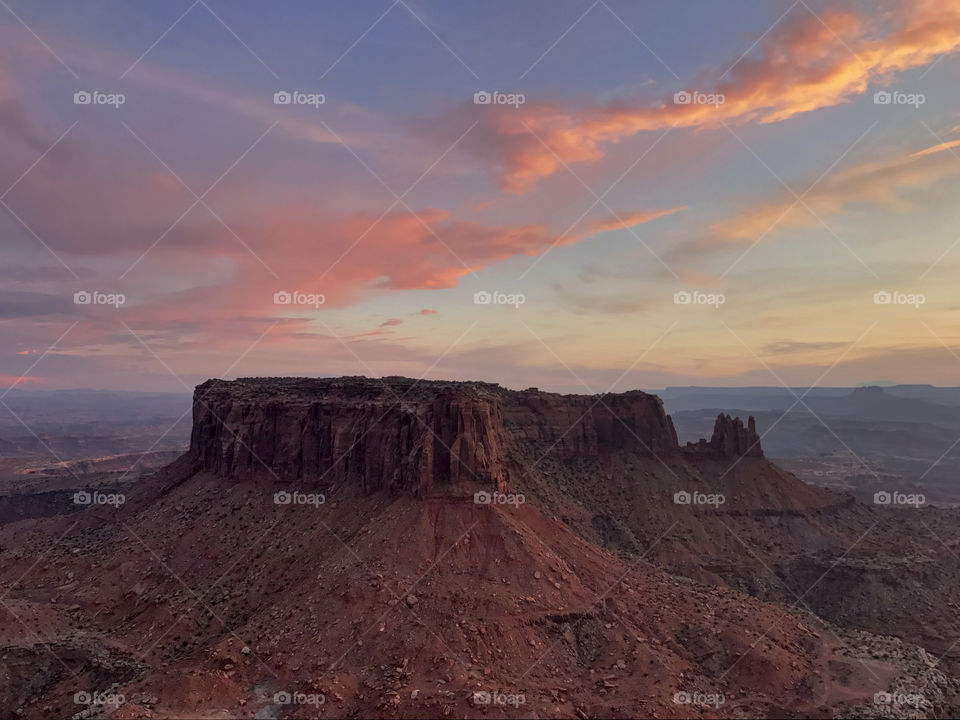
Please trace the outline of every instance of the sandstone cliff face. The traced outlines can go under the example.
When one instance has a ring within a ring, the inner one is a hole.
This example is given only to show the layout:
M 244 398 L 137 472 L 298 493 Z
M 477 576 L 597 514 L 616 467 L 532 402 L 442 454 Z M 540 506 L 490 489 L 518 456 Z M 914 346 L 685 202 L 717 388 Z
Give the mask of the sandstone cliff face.
M 677 434 L 658 397 L 640 391 L 592 396 L 545 393 L 531 389 L 520 392 L 503 391 L 509 398 L 503 413 L 510 431 L 516 439 L 535 442 L 561 457 L 593 456 L 628 449 L 638 453 L 670 455 L 678 450 Z
M 721 413 L 716 419 L 713 433 L 709 441 L 702 439 L 696 443 L 687 443 L 686 449 L 692 452 L 730 458 L 742 456 L 762 458 L 763 454 L 760 442 L 760 438 L 756 431 L 754 416 L 749 416 L 746 428 L 740 419 Z
M 504 441 L 498 396 L 483 385 L 450 383 L 425 389 L 413 386 L 413 381 L 381 381 L 353 378 L 325 380 L 276 378 L 229 381 L 209 381 L 197 388 L 194 403 L 194 423 L 190 451 L 205 470 L 221 476 L 271 478 L 275 480 L 327 484 L 356 481 L 364 490 L 410 491 L 424 497 L 437 485 L 456 485 L 471 481 L 502 489 L 506 480 L 502 453 Z
M 535 390 L 513 391 L 487 383 L 421 382 L 403 378 L 343 378 L 329 379 L 263 378 L 208 382 L 196 388 L 190 453 L 201 469 L 225 477 L 261 477 L 275 480 L 321 484 L 356 482 L 366 490 L 408 491 L 423 496 L 451 487 L 480 486 L 505 491 L 512 472 L 523 472 L 509 462 L 510 448 L 525 442 L 563 457 L 592 456 L 624 450 L 638 453 L 668 455 L 679 451 L 676 433 L 658 398 L 639 391 L 594 396 L 545 393 Z

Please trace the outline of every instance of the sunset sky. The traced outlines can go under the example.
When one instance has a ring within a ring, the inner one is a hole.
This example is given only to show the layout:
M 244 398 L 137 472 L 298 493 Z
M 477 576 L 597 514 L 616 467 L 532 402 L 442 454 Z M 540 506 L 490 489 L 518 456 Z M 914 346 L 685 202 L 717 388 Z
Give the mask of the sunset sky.
M 579 393 L 684 385 L 850 385 L 879 381 L 960 385 L 960 4 L 953 0 L 886 2 L 638 2 L 621 0 L 454 3 L 417 0 L 342 2 L 187 1 L 50 3 L 2 0 L 0 21 L 0 389 L 96 388 L 181 391 L 211 377 L 267 375 L 402 375 L 489 381 Z M 523 95 L 523 104 L 476 104 L 481 91 Z M 323 104 L 276 104 L 280 92 L 323 95 Z M 323 304 L 277 304 L 275 294 L 323 295 Z M 478 291 L 512 303 L 476 304 Z M 122 305 L 96 304 L 121 294 Z

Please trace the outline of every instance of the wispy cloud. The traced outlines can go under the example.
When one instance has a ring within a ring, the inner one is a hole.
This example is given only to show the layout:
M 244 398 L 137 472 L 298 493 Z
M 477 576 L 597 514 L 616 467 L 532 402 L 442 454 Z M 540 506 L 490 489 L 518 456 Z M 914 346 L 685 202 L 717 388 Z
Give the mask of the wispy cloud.
M 745 57 L 739 60 L 724 80 L 707 73 L 677 91 L 689 90 L 722 96 L 722 102 L 676 102 L 673 93 L 655 101 L 631 97 L 600 106 L 584 108 L 556 103 L 532 102 L 515 111 L 483 112 L 483 127 L 475 133 L 473 148 L 487 158 L 493 157 L 504 189 L 516 193 L 528 192 L 542 178 L 552 175 L 565 164 L 597 161 L 608 153 L 611 146 L 639 132 L 673 128 L 717 128 L 722 123 L 780 123 L 802 114 L 851 102 L 872 84 L 888 85 L 901 71 L 924 66 L 942 56 L 960 52 L 960 6 L 950 0 L 917 0 L 903 4 L 882 17 L 870 19 L 848 10 L 831 9 L 816 16 L 801 3 Z
M 922 150 L 878 161 L 863 162 L 827 175 L 799 204 L 793 195 L 785 191 L 742 210 L 734 216 L 712 224 L 708 237 L 697 245 L 697 249 L 709 249 L 739 243 L 773 239 L 779 230 L 801 227 L 820 227 L 820 218 L 830 217 L 859 205 L 881 207 L 894 211 L 906 211 L 912 208 L 903 196 L 904 190 L 930 187 L 942 181 L 945 177 L 960 174 L 960 161 L 950 152 L 951 148 L 960 145 L 960 141 L 936 144 Z

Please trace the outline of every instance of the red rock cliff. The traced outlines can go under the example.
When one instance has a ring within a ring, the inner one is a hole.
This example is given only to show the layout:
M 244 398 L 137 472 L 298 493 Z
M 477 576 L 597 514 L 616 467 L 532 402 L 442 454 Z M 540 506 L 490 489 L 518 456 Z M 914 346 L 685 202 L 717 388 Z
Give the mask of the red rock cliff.
M 740 418 L 733 418 L 729 415 L 721 413 L 716 419 L 713 433 L 710 440 L 700 439 L 697 444 L 687 443 L 685 450 L 701 454 L 713 455 L 728 458 L 742 456 L 762 458 L 763 454 L 760 442 L 760 437 L 756 431 L 755 419 L 750 415 L 746 428 Z
M 502 420 L 495 386 L 461 383 L 414 385 L 414 381 L 402 379 L 370 380 L 363 378 L 312 379 L 266 378 L 207 382 L 195 389 L 194 422 L 190 451 L 205 470 L 220 475 L 237 477 L 252 476 L 326 484 L 352 480 L 366 489 L 408 490 L 424 495 L 437 485 L 456 485 L 472 480 L 499 487 L 506 481 L 502 458 Z
M 641 453 L 671 454 L 678 451 L 677 435 L 658 397 L 637 391 L 593 396 L 545 393 L 535 390 L 513 391 L 488 383 L 419 381 L 403 378 L 346 378 L 327 379 L 261 378 L 226 381 L 211 380 L 196 388 L 190 454 L 203 470 L 225 477 L 254 477 L 308 483 L 356 482 L 366 490 L 408 491 L 422 496 L 456 487 L 470 492 L 478 485 L 506 490 L 512 472 L 523 472 L 509 463 L 511 445 L 526 442 L 566 457 L 630 450 Z
M 671 420 L 664 410 L 660 398 L 640 391 L 589 396 L 546 393 L 531 389 L 520 392 L 509 392 L 510 402 L 503 412 L 508 428 L 515 438 L 536 442 L 564 457 L 595 455 L 622 450 L 651 454 L 670 454 L 676 452 L 678 445 L 677 435 Z

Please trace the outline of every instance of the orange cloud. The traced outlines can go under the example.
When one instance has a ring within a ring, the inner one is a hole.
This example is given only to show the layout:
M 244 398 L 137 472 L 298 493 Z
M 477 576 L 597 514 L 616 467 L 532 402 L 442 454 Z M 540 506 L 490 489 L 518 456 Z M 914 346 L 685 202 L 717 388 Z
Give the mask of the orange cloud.
M 921 157 L 958 147 L 960 147 L 960 140 L 953 140 L 955 141 L 944 142 L 917 152 L 910 157 Z
M 685 205 L 666 209 L 618 213 L 612 217 L 593 221 L 588 226 L 591 234 L 629 228 L 649 222 L 655 219 L 673 214 L 681 210 L 687 209 Z
M 711 87 L 692 87 L 687 89 L 724 96 L 722 103 L 676 103 L 672 94 L 655 103 L 620 101 L 582 111 L 549 104 L 527 104 L 518 113 L 512 110 L 486 115 L 487 128 L 477 134 L 498 152 L 503 189 L 517 194 L 530 190 L 539 179 L 554 174 L 563 163 L 593 162 L 605 156 L 609 146 L 639 132 L 676 127 L 702 128 L 717 127 L 721 123 L 780 122 L 814 110 L 846 103 L 867 90 L 872 78 L 888 84 L 896 73 L 932 62 L 936 57 L 960 51 L 960 6 L 950 0 L 915 0 L 884 16 L 882 25 L 895 30 L 870 27 L 853 12 L 834 10 L 815 16 L 801 4 L 759 43 L 757 50 L 735 64 L 729 74 L 730 80 Z

